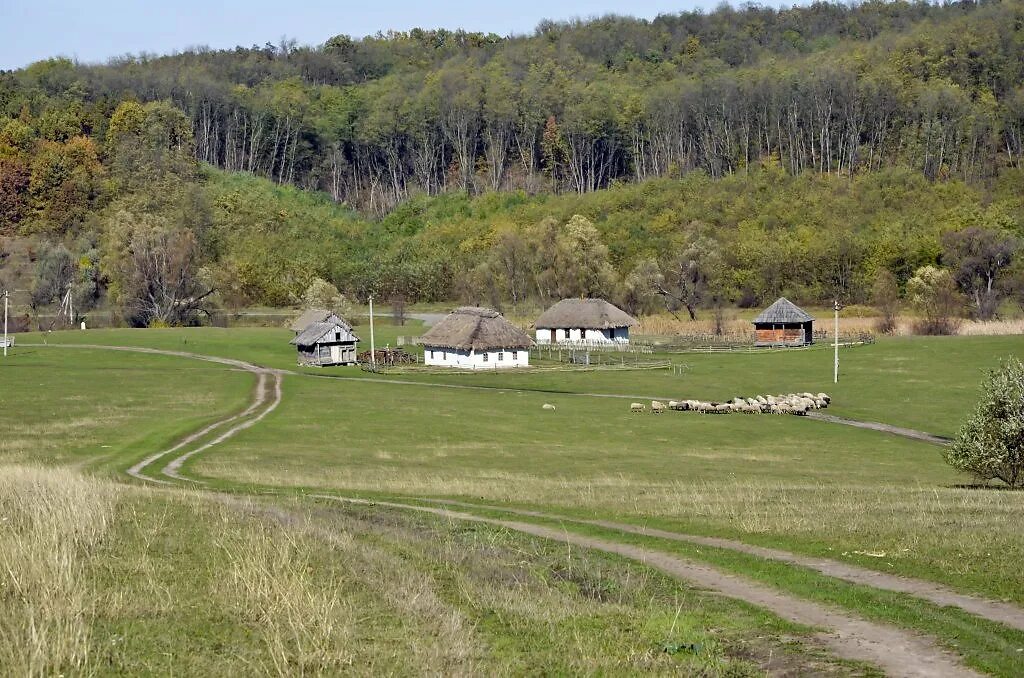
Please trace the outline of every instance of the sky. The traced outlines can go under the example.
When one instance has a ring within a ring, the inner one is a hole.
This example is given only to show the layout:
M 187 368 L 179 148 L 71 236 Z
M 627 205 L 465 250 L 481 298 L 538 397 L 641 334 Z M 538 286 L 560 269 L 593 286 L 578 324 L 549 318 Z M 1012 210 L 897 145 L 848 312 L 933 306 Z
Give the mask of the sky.
M 541 19 L 585 18 L 613 13 L 647 18 L 696 8 L 713 9 L 719 0 L 516 0 L 512 2 L 421 0 L 293 0 L 289 2 L 261 0 L 153 0 L 146 2 L 123 0 L 0 0 L 0 69 L 18 68 L 48 57 L 65 56 L 87 63 L 101 63 L 112 57 L 143 52 L 163 54 L 203 45 L 216 49 L 279 42 L 283 36 L 312 46 L 341 33 L 359 37 L 389 30 L 407 30 L 413 27 L 463 29 L 508 35 L 532 32 Z M 780 5 L 777 0 L 763 4 Z

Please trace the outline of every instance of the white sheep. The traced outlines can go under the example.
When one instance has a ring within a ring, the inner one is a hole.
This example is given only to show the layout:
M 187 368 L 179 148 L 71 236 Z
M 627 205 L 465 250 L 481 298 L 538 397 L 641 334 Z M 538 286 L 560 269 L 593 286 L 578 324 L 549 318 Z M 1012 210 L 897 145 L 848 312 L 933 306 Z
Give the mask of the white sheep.
M 549 403 L 545 403 L 541 406 L 543 410 L 555 411 L 556 409 L 555 405 Z
M 659 414 L 663 413 L 666 409 L 665 404 L 659 401 L 651 401 L 651 410 L 652 414 Z
M 633 413 L 640 413 L 645 411 L 646 409 L 645 405 L 641 403 L 634 403 L 636 402 L 630 404 L 630 411 Z

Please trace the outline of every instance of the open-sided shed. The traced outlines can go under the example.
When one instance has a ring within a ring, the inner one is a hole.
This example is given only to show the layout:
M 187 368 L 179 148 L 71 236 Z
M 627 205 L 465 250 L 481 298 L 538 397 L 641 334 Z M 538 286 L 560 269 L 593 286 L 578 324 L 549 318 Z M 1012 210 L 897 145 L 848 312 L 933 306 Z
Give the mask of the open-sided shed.
M 799 346 L 813 343 L 813 324 L 814 318 L 784 297 L 781 297 L 759 314 L 754 320 L 756 346 Z

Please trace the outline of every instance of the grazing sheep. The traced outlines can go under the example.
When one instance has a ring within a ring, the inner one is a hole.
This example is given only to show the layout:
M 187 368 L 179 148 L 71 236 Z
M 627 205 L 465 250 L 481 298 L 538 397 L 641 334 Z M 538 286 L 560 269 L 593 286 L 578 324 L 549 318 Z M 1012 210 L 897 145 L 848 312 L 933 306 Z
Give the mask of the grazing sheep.
M 548 403 L 544 403 L 542 406 L 543 411 L 544 410 L 555 411 L 556 407 L 552 404 Z
M 791 406 L 790 413 L 795 415 L 802 416 L 806 416 L 807 412 L 807 407 L 804 403 L 799 403 Z
M 652 414 L 659 414 L 663 413 L 666 409 L 665 404 L 659 401 L 651 401 L 651 410 Z
M 827 407 L 831 400 L 831 398 L 828 394 L 824 393 L 818 393 L 816 397 L 818 399 L 825 401 Z
M 777 403 L 777 399 L 773 396 L 769 395 L 766 399 L 768 405 L 774 405 Z
M 641 403 L 634 403 L 636 402 L 630 404 L 630 411 L 633 413 L 640 413 L 645 411 L 646 409 L 645 405 Z
M 758 403 L 760 405 L 765 405 L 769 404 L 767 400 L 764 396 L 760 395 L 758 395 L 755 399 Z

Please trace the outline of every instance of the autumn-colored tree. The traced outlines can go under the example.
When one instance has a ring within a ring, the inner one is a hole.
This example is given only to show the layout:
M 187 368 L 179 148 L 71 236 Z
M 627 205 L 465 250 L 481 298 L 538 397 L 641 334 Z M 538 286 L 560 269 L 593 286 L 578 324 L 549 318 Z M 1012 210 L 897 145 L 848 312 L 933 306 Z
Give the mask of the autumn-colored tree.
M 27 216 L 29 208 L 28 197 L 28 190 L 30 182 L 30 169 L 27 163 L 20 157 L 0 157 L 0 235 L 12 235 L 20 222 Z
M 31 166 L 29 190 L 38 223 L 34 230 L 59 234 L 70 232 L 83 222 L 90 208 L 94 206 L 100 194 L 103 171 L 95 144 L 88 137 L 75 137 L 65 143 L 45 141 L 40 144 Z

